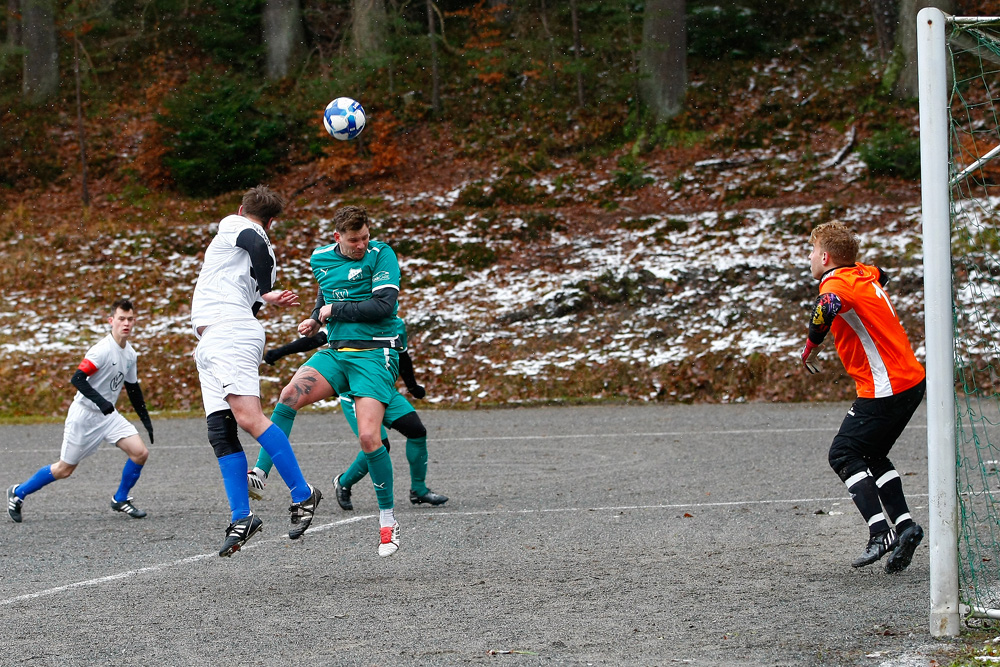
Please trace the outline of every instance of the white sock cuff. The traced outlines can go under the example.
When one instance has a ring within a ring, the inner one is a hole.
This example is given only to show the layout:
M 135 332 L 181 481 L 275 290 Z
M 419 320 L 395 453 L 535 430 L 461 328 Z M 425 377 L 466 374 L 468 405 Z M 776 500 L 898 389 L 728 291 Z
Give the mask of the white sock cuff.
M 868 471 L 862 471 L 855 474 L 850 477 L 844 482 L 848 490 L 857 483 L 869 476 Z
M 900 477 L 897 471 L 894 469 L 887 472 L 882 476 L 876 480 L 876 483 L 879 488 L 883 487 L 885 484 L 891 481 Z
M 869 527 L 880 521 L 885 521 L 884 514 L 880 512 L 871 517 L 868 521 Z

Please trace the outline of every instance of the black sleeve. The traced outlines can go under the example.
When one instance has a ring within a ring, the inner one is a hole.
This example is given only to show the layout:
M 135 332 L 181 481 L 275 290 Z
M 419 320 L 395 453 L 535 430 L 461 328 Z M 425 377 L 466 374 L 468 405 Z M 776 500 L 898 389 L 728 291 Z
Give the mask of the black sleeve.
M 824 340 L 832 325 L 834 319 L 842 309 L 842 301 L 835 293 L 822 293 L 817 299 L 809 325 L 808 340 L 815 345 L 820 345 Z
M 318 348 L 326 344 L 327 340 L 327 335 L 325 331 L 321 331 L 313 336 L 303 337 L 274 349 L 267 351 L 264 355 L 264 361 L 271 365 L 280 359 L 291 354 L 310 351 Z
M 105 416 L 114 411 L 114 406 L 95 389 L 90 385 L 87 374 L 78 368 L 71 380 L 71 384 L 78 389 L 81 394 L 93 402 Z
M 408 388 L 416 385 L 416 382 L 412 360 L 408 352 L 404 350 L 398 353 L 399 361 L 398 368 L 400 377 Z
M 398 296 L 398 291 L 391 288 L 386 288 L 378 291 L 369 299 L 362 301 L 351 301 L 337 302 L 332 305 L 331 319 L 346 322 L 375 322 L 391 316 L 394 311 Z
M 324 298 L 322 292 L 321 288 L 317 287 L 317 294 L 315 306 L 311 314 L 311 318 L 318 322 L 322 323 L 319 317 L 319 313 L 321 309 L 326 303 Z
M 236 246 L 242 248 L 249 254 L 251 263 L 251 276 L 256 280 L 260 294 L 265 294 L 273 290 L 271 276 L 274 264 L 267 242 L 254 229 L 246 229 L 237 236 Z
M 418 399 L 422 399 L 426 394 L 425 388 L 417 383 L 414 372 L 414 367 L 408 351 L 404 350 L 399 353 L 399 375 L 411 395 Z
M 153 444 L 153 431 L 150 417 L 146 406 L 141 388 L 139 383 L 133 383 L 125 382 L 124 386 L 131 404 L 136 414 L 146 429 L 150 437 L 150 444 Z

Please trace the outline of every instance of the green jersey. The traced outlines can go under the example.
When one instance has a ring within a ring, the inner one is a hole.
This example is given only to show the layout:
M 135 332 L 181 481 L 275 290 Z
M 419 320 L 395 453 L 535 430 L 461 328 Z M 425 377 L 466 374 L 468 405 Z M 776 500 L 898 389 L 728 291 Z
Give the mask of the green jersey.
M 400 270 L 397 258 L 390 246 L 378 241 L 371 241 L 363 259 L 355 260 L 345 257 L 337 251 L 338 243 L 316 248 L 311 256 L 310 263 L 314 275 L 318 281 L 321 295 L 325 303 L 335 305 L 342 302 L 361 302 L 370 300 L 382 290 L 393 290 L 398 294 L 400 281 Z M 328 321 L 327 332 L 329 341 L 382 341 L 382 346 L 399 347 L 395 341 L 400 329 L 396 316 L 398 306 L 393 299 L 392 313 L 375 320 L 357 316 L 350 321 L 335 316 Z

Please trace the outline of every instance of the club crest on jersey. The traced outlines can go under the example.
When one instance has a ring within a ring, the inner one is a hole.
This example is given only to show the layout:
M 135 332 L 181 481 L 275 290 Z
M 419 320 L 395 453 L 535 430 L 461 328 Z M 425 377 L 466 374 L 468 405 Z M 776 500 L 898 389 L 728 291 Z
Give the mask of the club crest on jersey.
M 359 268 L 351 268 L 348 273 L 348 281 L 355 281 L 361 279 L 363 271 Z
M 348 295 L 348 290 L 335 290 L 332 295 L 332 299 L 336 301 L 343 301 L 347 299 Z

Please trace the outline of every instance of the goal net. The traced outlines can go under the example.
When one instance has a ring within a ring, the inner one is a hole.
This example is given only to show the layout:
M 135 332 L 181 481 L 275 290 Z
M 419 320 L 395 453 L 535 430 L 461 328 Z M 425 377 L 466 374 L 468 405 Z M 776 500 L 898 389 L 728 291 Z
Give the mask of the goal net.
M 937 10 L 924 10 L 919 15 L 921 145 L 928 386 L 928 455 L 930 480 L 931 630 L 936 636 L 957 634 L 960 618 L 981 617 L 1000 618 L 1000 107 L 1000 18 L 947 17 Z

